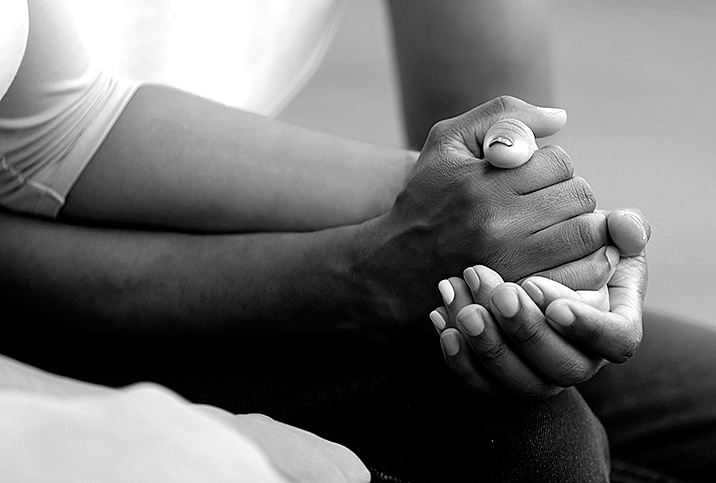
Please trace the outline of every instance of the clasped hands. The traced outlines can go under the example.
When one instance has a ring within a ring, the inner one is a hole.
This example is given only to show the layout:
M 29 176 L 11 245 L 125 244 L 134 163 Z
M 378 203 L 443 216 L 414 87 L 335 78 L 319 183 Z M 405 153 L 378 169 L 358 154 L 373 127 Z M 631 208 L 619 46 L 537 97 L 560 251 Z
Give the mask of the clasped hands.
M 641 312 L 646 288 L 647 270 L 644 249 L 651 233 L 650 225 L 638 209 L 621 209 L 610 212 L 595 212 L 592 191 L 582 179 L 573 177 L 571 161 L 559 147 L 537 148 L 532 131 L 541 137 L 555 132 L 567 121 L 563 111 L 546 109 L 549 115 L 535 114 L 535 108 L 513 98 L 500 98 L 454 120 L 459 139 L 442 144 L 441 149 L 455 150 L 478 159 L 488 182 L 498 183 L 508 193 L 517 191 L 539 205 L 528 208 L 529 220 L 512 210 L 518 207 L 508 202 L 502 207 L 509 213 L 496 221 L 505 225 L 509 235 L 509 224 L 532 227 L 523 233 L 542 238 L 542 244 L 520 244 L 533 257 L 542 255 L 545 259 L 558 260 L 553 251 L 562 250 L 561 256 L 575 255 L 567 248 L 573 244 L 584 252 L 598 245 L 591 253 L 553 267 L 542 267 L 533 275 L 524 277 L 507 261 L 497 257 L 494 271 L 483 263 L 463 269 L 462 277 L 450 277 L 437 284 L 445 306 L 431 312 L 430 318 L 439 334 L 444 357 L 450 369 L 469 386 L 484 394 L 495 396 L 511 394 L 531 398 L 548 397 L 594 376 L 607 362 L 622 363 L 633 355 L 642 339 Z M 519 260 L 509 242 L 500 247 L 505 256 Z M 476 128 L 466 137 L 464 126 L 470 121 Z M 438 127 L 439 136 L 451 131 L 449 127 Z M 567 191 L 570 203 L 559 202 Z

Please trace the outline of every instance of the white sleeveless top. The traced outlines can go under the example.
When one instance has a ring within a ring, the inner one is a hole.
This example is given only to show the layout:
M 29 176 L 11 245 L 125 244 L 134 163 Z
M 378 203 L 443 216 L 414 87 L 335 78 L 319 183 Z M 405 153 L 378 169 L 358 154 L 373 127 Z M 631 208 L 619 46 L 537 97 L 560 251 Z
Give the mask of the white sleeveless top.
M 319 64 L 331 40 L 343 7 L 340 0 L 103 0 L 0 0 L 0 14 L 4 28 L 0 32 L 0 207 L 27 213 L 55 217 L 64 203 L 65 198 L 134 93 L 140 81 L 168 84 L 241 109 L 265 115 L 276 114 L 300 89 Z
M 4 19 L 4 28 L 0 30 L 0 75 L 0 99 L 5 95 L 17 72 L 25 52 L 28 35 L 29 23 L 27 0 L 4 0 L 0 5 L 0 18 Z

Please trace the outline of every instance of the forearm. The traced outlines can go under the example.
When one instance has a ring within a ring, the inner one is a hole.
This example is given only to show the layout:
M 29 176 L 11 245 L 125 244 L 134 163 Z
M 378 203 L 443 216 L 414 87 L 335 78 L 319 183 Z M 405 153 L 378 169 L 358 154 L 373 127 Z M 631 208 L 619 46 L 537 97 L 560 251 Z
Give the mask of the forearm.
M 354 258 L 364 244 L 356 237 L 360 227 L 351 226 L 307 233 L 273 233 L 230 235 L 195 235 L 174 233 L 91 228 L 40 221 L 2 213 L 0 217 L 0 296 L 8 313 L 23 313 L 21 330 L 26 334 L 49 333 L 68 338 L 69 342 L 119 336 L 138 338 L 234 337 L 240 339 L 267 336 L 323 335 L 380 338 L 390 335 L 392 328 L 380 321 L 378 291 L 371 288 L 369 280 L 357 273 Z
M 382 147 L 311 131 L 231 108 L 173 89 L 157 86 L 145 86 L 138 91 L 70 193 L 59 217 L 70 220 L 149 225 L 199 231 L 243 232 L 256 231 L 302 231 L 358 223 L 387 211 L 404 185 L 418 154 L 399 149 Z

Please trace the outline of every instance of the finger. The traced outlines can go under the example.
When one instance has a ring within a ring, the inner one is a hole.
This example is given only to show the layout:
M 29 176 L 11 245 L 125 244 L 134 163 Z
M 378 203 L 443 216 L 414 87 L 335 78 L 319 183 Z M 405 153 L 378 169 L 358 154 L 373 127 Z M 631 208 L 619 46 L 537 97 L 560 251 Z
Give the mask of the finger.
M 620 259 L 618 250 L 613 247 L 601 247 L 592 253 L 578 260 L 566 263 L 552 269 L 536 273 L 535 276 L 539 276 L 553 280 L 573 290 L 598 290 L 606 285 L 608 281 L 612 278 Z
M 537 138 L 555 134 L 566 124 L 567 118 L 566 110 L 561 109 L 538 107 L 516 98 L 508 96 L 501 96 L 448 121 L 446 125 L 447 131 L 452 131 L 452 137 L 463 143 L 469 153 L 479 158 L 485 157 L 482 148 L 485 136 L 491 126 L 502 119 L 511 118 L 518 119 L 527 125 Z M 442 129 L 443 133 L 448 133 Z
M 516 119 L 509 118 L 498 121 L 488 129 L 483 142 L 483 150 L 485 159 L 495 167 L 504 168 L 516 168 L 527 162 L 538 148 L 534 135 L 527 125 Z
M 536 232 L 530 238 L 530 244 L 526 249 L 534 252 L 534 257 L 539 257 L 546 253 L 554 253 L 554 262 L 556 267 L 587 257 L 607 245 L 608 237 L 606 219 L 602 213 L 584 213 Z M 569 280 L 557 280 L 574 289 L 593 289 L 598 287 L 590 286 L 575 286 L 569 283 Z M 562 270 L 562 275 L 569 275 L 568 266 Z
M 646 260 L 646 256 L 644 254 L 634 257 L 621 258 L 616 270 L 614 274 L 607 285 L 608 287 L 612 311 L 628 320 L 641 320 L 643 304 L 646 295 L 646 291 L 648 280 L 648 270 Z
M 575 177 L 528 194 L 522 197 L 533 209 L 535 221 L 535 231 L 541 230 L 583 214 L 591 214 L 602 219 L 606 233 L 606 215 L 593 212 L 596 207 L 596 198 L 589 184 L 582 177 Z
M 436 331 L 440 335 L 447 327 L 447 323 L 449 316 L 445 307 L 439 307 L 429 313 L 429 317 Z
M 593 376 L 603 363 L 602 359 L 588 356 L 568 342 L 550 327 L 540 309 L 519 285 L 507 282 L 496 289 L 491 300 L 492 311 L 500 326 L 510 339 L 514 348 L 535 368 L 536 372 L 552 383 L 563 387 L 567 387 L 585 381 Z
M 467 343 L 459 331 L 454 328 L 449 328 L 442 333 L 440 339 L 441 347 L 446 364 L 452 373 L 465 384 L 472 389 L 484 394 L 495 396 L 503 394 L 506 391 L 493 381 L 486 375 L 484 367 L 477 361 L 473 357 Z
M 609 235 L 624 257 L 629 257 L 637 255 L 644 250 L 651 236 L 651 226 L 641 210 L 634 208 L 619 208 L 608 213 L 607 218 Z
M 610 305 L 608 288 L 606 285 L 598 290 L 583 290 L 577 291 L 583 302 L 595 308 L 606 312 L 610 311 Z
M 544 312 L 549 304 L 560 298 L 570 298 L 576 300 L 580 300 L 598 309 L 608 311 L 609 309 L 609 302 L 606 284 L 600 290 L 585 290 L 575 291 L 560 283 L 547 278 L 537 276 L 533 276 L 524 280 L 521 284 L 522 287 L 535 304 Z
M 463 308 L 458 315 L 458 327 L 462 336 L 489 374 L 502 386 L 511 392 L 526 397 L 535 398 L 546 397 L 556 394 L 558 390 L 557 386 L 542 379 L 514 352 L 498 325 L 487 310 L 479 305 L 473 304 Z
M 574 168 L 570 156 L 560 146 L 546 146 L 536 151 L 528 162 L 517 168 L 503 173 L 507 177 L 515 178 L 508 183 L 517 194 L 529 194 L 574 178 Z
M 480 305 L 487 307 L 492 296 L 492 293 L 496 287 L 505 282 L 498 273 L 488 267 L 480 265 L 467 268 L 462 274 L 471 291 L 472 297 L 474 302 Z
M 440 292 L 447 311 L 446 328 L 455 327 L 455 317 L 461 308 L 473 302 L 472 295 L 468 286 L 464 280 L 458 277 L 452 277 L 442 281 L 437 285 Z
M 604 312 L 579 301 L 567 299 L 558 299 L 548 306 L 545 313 L 548 323 L 567 338 L 579 346 L 589 350 L 612 362 L 620 363 L 626 361 L 634 354 L 642 339 L 642 309 L 646 286 L 647 274 L 645 257 L 641 255 L 636 257 L 623 258 L 608 285 L 611 312 Z

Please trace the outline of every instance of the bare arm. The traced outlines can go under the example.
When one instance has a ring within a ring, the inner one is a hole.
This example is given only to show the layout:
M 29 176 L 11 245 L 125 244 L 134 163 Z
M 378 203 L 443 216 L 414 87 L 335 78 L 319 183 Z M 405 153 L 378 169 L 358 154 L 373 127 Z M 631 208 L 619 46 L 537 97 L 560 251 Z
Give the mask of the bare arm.
M 438 281 L 478 261 L 497 268 L 511 281 L 587 256 L 608 242 L 604 216 L 593 214 L 594 198 L 584 181 L 573 177 L 571 164 L 563 151 L 553 147 L 538 151 L 530 163 L 506 172 L 475 158 L 487 129 L 501 117 L 521 118 L 539 137 L 556 131 L 565 123 L 560 115 L 510 99 L 500 99 L 436 127 L 407 184 L 390 211 L 364 223 L 304 233 L 200 234 L 95 227 L 49 222 L 7 214 L 0 214 L 0 297 L 8 312 L 26 313 L 19 327 L 29 333 L 59 334 L 74 341 L 72 334 L 129 334 L 140 338 L 161 335 L 250 337 L 276 335 L 347 335 L 379 340 L 419 333 L 425 329 L 428 310 L 439 303 L 433 288 Z M 555 207 L 545 211 L 547 200 Z
M 197 231 L 243 232 L 256 231 L 304 231 L 362 222 L 387 211 L 404 185 L 417 157 L 414 152 L 377 146 L 303 129 L 206 100 L 178 90 L 160 86 L 143 86 L 135 95 L 70 193 L 60 215 L 63 220 L 117 224 L 138 224 Z
M 244 336 L 351 331 L 350 324 L 335 326 L 337 315 L 349 321 L 351 312 L 359 312 L 362 302 L 347 289 L 357 283 L 349 269 L 356 228 L 348 227 L 309 233 L 266 233 L 235 235 L 207 235 L 92 227 L 48 222 L 2 213 L 0 217 L 0 257 L 3 261 L 2 296 L 10 311 L 24 314 L 24 320 L 46 325 L 45 329 L 53 334 L 58 326 L 68 333 L 83 333 L 87 335 L 176 336 Z M 319 304 L 321 308 L 321 318 L 311 309 Z

